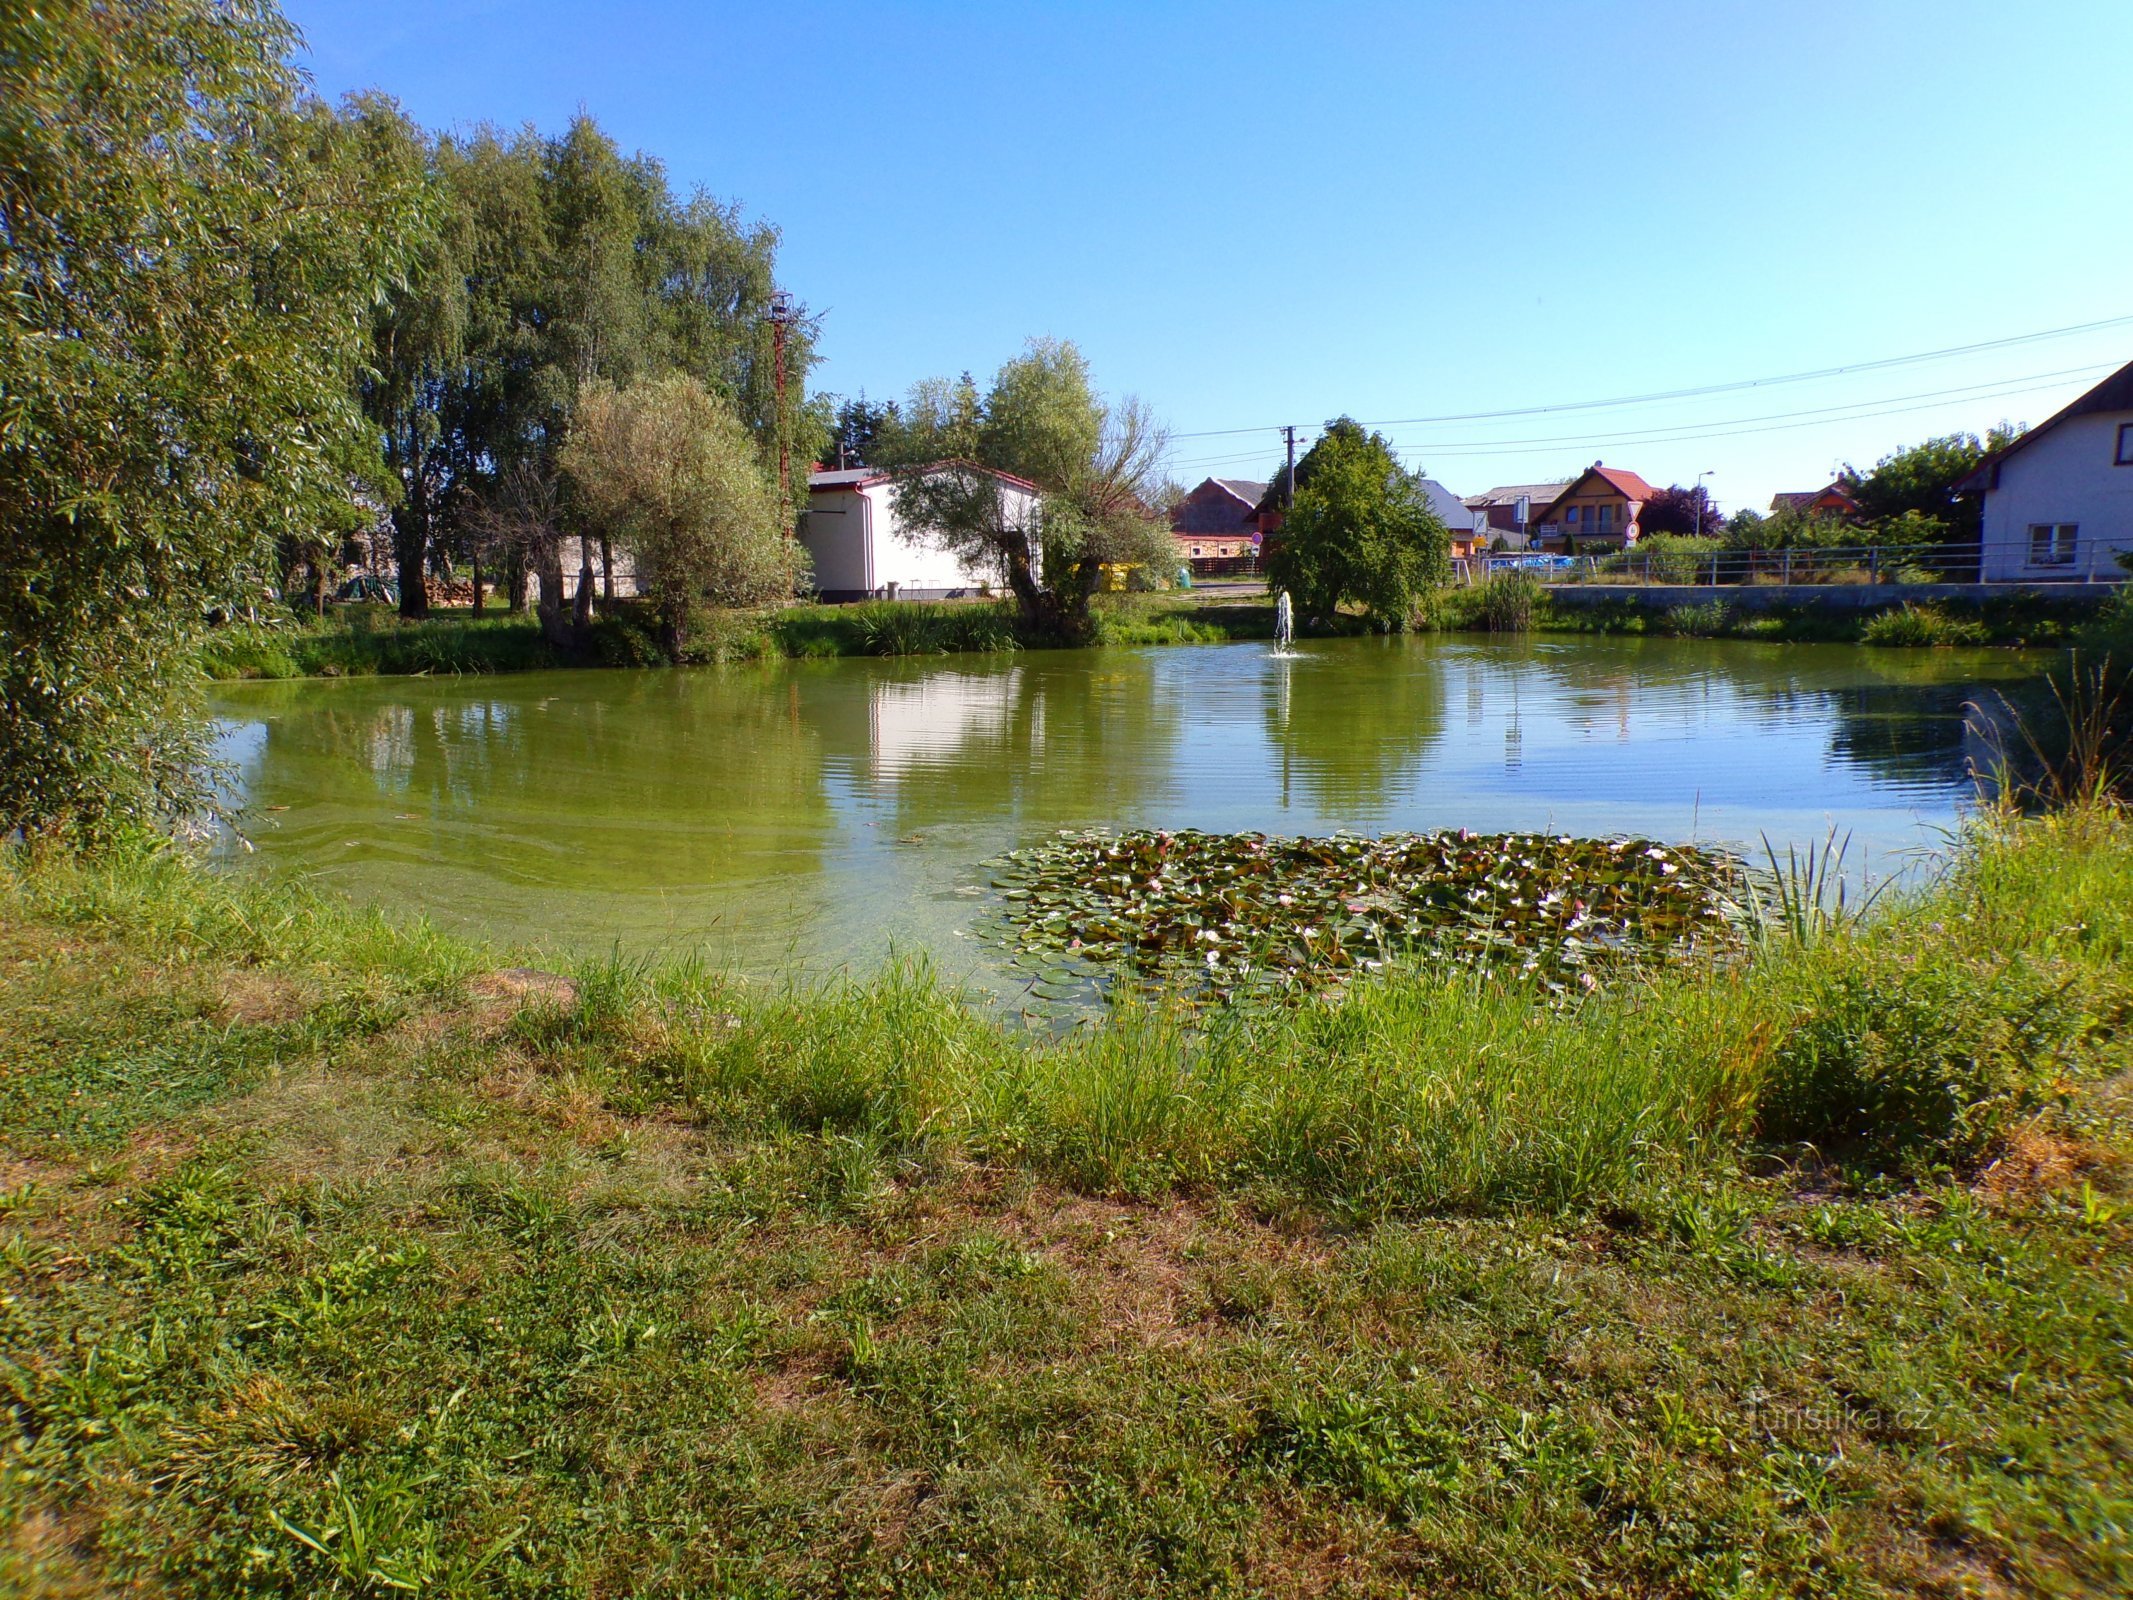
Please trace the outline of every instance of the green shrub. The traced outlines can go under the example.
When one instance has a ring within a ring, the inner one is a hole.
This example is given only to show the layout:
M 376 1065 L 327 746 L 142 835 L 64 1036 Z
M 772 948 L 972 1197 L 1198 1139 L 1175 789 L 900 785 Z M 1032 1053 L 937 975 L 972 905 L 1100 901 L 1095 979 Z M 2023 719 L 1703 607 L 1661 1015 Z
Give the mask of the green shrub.
M 1707 558 L 1724 548 L 1720 538 L 1659 534 L 1641 540 L 1636 546 L 1606 560 L 1603 564 L 1603 571 L 1641 577 L 1652 583 L 1676 585 L 1696 584 L 1705 581 Z
M 1762 1129 L 1770 1138 L 1807 1143 L 1901 1170 L 1942 1164 L 1972 1166 L 2005 1140 L 2020 1122 L 2061 1099 L 2068 1080 L 2091 1066 L 2122 1002 L 2084 994 L 2080 979 L 2045 959 L 1959 952 L 1946 942 L 1930 951 L 1892 949 L 1886 941 L 1850 942 L 1810 980 L 1805 1003 L 1776 1049 L 1759 1107 Z
M 1929 646 L 1988 643 L 1991 635 L 1986 625 L 1976 619 L 1953 616 L 1938 604 L 1907 603 L 1876 615 L 1864 624 L 1860 636 L 1863 643 L 1880 646 Z
M 592 654 L 601 666 L 625 668 L 647 668 L 666 664 L 666 654 L 653 629 L 646 620 L 626 613 L 619 613 L 597 618 L 593 624 L 591 642 Z

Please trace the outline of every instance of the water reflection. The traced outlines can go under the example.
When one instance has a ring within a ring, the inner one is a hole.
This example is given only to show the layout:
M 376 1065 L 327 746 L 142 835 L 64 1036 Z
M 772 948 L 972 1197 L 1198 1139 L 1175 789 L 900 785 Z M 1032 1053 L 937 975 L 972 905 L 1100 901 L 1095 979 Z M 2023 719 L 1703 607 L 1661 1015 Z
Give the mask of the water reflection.
M 1817 838 L 1833 822 L 1856 832 L 1862 851 L 1893 856 L 1950 820 L 1967 791 L 1964 706 L 2031 670 L 2017 657 L 1662 640 L 1422 639 L 1308 643 L 1284 661 L 1257 645 L 896 662 L 846 661 L 715 672 L 553 674 L 489 680 L 383 680 L 232 687 L 219 702 L 262 862 L 310 871 L 346 892 L 508 938 L 575 948 L 696 948 L 759 972 L 874 960 L 893 942 L 934 952 L 960 973 L 982 962 L 967 934 L 984 858 L 1058 828 L 1109 825 L 1310 832 L 1443 826 L 1642 832 L 1734 842 Z

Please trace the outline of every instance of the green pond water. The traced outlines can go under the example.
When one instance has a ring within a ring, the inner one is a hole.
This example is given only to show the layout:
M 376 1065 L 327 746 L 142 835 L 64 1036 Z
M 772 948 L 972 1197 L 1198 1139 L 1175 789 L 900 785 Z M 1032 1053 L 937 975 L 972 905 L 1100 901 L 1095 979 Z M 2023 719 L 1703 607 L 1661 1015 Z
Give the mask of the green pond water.
M 244 870 L 291 871 L 348 896 L 506 942 L 564 953 L 691 953 L 757 977 L 871 968 L 892 949 L 929 954 L 951 975 L 1010 993 L 1014 982 L 978 929 L 993 894 L 987 860 L 1064 828 L 1149 827 L 1312 834 L 1453 828 L 1637 835 L 1753 848 L 1851 832 L 1854 863 L 1883 875 L 1940 843 L 1972 793 L 1964 705 L 2033 676 L 2037 660 L 2006 652 L 1912 652 L 1722 641 L 1421 638 L 1305 642 L 1281 660 L 1265 644 L 810 663 L 697 671 L 579 672 L 484 678 L 370 679 L 224 686 L 216 702 L 251 849 L 226 852 Z

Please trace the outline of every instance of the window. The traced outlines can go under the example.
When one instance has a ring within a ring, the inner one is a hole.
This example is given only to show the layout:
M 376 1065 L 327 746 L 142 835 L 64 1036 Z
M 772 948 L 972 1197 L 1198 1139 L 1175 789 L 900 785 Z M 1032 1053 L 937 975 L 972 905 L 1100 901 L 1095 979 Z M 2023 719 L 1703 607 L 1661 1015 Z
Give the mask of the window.
M 2120 424 L 2117 433 L 2115 464 L 2123 466 L 2133 466 L 2133 422 Z
M 1565 521 L 1573 530 L 1577 528 L 1581 520 L 1581 508 L 1574 505 L 1567 509 Z
M 2071 523 L 2029 524 L 2029 564 L 2035 566 L 2057 566 L 2070 565 L 2074 562 L 2078 525 Z
M 1610 505 L 1603 505 L 1597 508 L 1598 533 L 1604 536 L 1610 533 L 1614 508 Z

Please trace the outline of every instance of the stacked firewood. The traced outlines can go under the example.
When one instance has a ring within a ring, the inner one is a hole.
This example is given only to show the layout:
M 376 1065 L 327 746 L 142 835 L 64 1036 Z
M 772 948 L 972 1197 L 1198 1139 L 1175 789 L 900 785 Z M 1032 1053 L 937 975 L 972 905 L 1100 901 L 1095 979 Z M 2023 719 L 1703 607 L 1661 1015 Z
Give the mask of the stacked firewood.
M 475 596 L 475 589 L 472 581 L 463 579 L 445 580 L 430 576 L 426 581 L 427 596 L 430 606 L 472 606 Z

